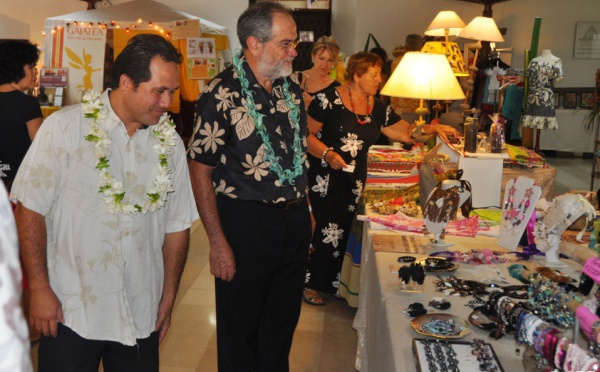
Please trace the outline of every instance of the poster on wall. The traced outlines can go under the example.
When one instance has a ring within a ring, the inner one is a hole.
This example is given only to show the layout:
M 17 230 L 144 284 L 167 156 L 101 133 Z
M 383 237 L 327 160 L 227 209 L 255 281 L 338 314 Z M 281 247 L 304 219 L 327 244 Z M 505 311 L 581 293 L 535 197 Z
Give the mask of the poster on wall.
M 59 36 L 53 39 L 53 67 L 63 67 L 69 69 L 69 77 L 66 91 L 67 93 L 67 104 L 79 103 L 84 92 L 88 90 L 94 90 L 100 92 L 103 90 L 103 76 L 106 38 L 106 30 L 95 27 L 84 27 L 71 25 L 64 28 Z
M 576 22 L 576 29 L 573 58 L 582 58 L 595 59 L 600 58 L 600 22 Z
M 177 40 L 189 38 L 197 38 L 201 36 L 201 27 L 199 19 L 190 19 L 186 20 L 179 20 L 171 22 L 172 40 Z
M 210 79 L 216 76 L 217 72 L 217 64 L 215 42 L 215 38 L 187 38 L 186 41 L 187 61 L 188 73 L 188 78 L 193 79 Z

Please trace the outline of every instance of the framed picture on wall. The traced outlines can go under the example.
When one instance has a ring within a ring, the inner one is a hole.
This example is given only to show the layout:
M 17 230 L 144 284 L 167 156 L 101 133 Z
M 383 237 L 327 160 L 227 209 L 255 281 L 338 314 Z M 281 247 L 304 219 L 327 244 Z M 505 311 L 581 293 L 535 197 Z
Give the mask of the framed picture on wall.
M 577 93 L 573 92 L 567 92 L 569 93 L 564 93 L 564 100 L 563 107 L 566 109 L 575 109 L 577 106 Z
M 583 92 L 581 95 L 581 103 L 580 107 L 583 109 L 591 109 L 593 106 L 594 100 L 593 93 Z
M 576 27 L 573 58 L 584 58 L 593 59 L 600 58 L 600 22 L 577 22 Z

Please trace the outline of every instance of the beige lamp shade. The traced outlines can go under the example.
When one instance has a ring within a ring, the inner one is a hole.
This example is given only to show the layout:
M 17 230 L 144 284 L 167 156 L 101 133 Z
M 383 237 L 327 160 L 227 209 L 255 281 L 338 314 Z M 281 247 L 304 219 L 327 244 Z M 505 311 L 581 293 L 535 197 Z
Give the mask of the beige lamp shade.
M 465 96 L 444 54 L 440 54 L 416 52 L 408 52 L 404 56 L 382 89 L 381 94 L 386 96 L 436 100 L 455 100 L 464 99 Z
M 453 42 L 447 42 L 431 41 L 426 43 L 421 50 L 421 52 L 428 53 L 436 53 L 445 55 L 450 65 L 455 76 L 468 76 L 469 74 L 466 63 L 463 58 L 461 50 L 457 43 Z
M 458 35 L 463 38 L 471 39 L 480 41 L 497 42 L 503 42 L 504 40 L 495 22 L 492 18 L 479 16 L 476 17 L 463 28 Z
M 457 35 L 465 26 L 465 24 L 459 16 L 453 11 L 440 11 L 428 27 L 424 33 L 429 36 L 440 36 Z

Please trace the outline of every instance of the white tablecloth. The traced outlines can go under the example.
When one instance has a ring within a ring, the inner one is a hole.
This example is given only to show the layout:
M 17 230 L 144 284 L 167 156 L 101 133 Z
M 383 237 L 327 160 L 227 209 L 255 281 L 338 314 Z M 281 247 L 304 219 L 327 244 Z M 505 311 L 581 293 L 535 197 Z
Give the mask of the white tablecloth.
M 441 292 L 436 292 L 434 283 L 435 275 L 426 275 L 423 293 L 400 292 L 398 282 L 398 276 L 390 272 L 389 265 L 397 262 L 398 253 L 376 252 L 372 249 L 371 238 L 373 233 L 393 233 L 369 230 L 363 251 L 362 278 L 358 312 L 353 325 L 358 333 L 356 368 L 361 372 L 370 371 L 417 371 L 413 358 L 412 347 L 412 338 L 423 337 L 415 332 L 410 325 L 411 318 L 401 312 L 411 304 L 417 302 L 422 303 L 430 313 L 440 312 L 455 315 L 467 321 L 472 310 L 466 304 L 473 297 L 445 297 Z M 515 354 L 516 344 L 512 335 L 507 335 L 499 340 L 490 339 L 487 331 L 470 326 L 471 334 L 461 340 L 470 341 L 474 338 L 481 338 L 491 343 L 505 371 L 510 372 L 524 371 L 522 357 Z M 449 237 L 445 239 L 456 243 L 450 250 L 488 249 L 501 250 L 495 243 L 495 238 L 478 236 L 477 238 L 465 238 Z M 480 280 L 494 274 L 494 268 L 490 265 L 475 266 L 463 264 L 458 270 L 452 273 L 460 278 Z M 444 297 L 450 301 L 452 307 L 448 310 L 442 311 L 427 306 L 433 297 Z M 511 284 L 521 284 L 517 280 L 510 278 L 507 268 L 511 263 L 494 265 Z M 573 271 L 573 267 L 581 267 L 569 259 L 570 268 L 562 271 L 577 278 Z M 434 250 L 427 248 L 427 255 Z

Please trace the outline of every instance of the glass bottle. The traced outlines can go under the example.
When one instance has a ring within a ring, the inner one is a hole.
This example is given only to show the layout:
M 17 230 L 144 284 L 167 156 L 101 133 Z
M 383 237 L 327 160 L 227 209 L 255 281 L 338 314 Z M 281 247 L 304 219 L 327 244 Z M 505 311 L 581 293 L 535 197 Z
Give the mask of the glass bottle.
M 492 120 L 493 121 L 490 130 L 490 153 L 501 153 L 503 146 L 505 142 L 504 135 L 504 125 L 501 120 L 497 113 L 493 115 Z
M 474 153 L 477 151 L 477 137 L 478 129 L 475 121 L 473 117 L 467 116 L 464 123 L 464 151 Z

